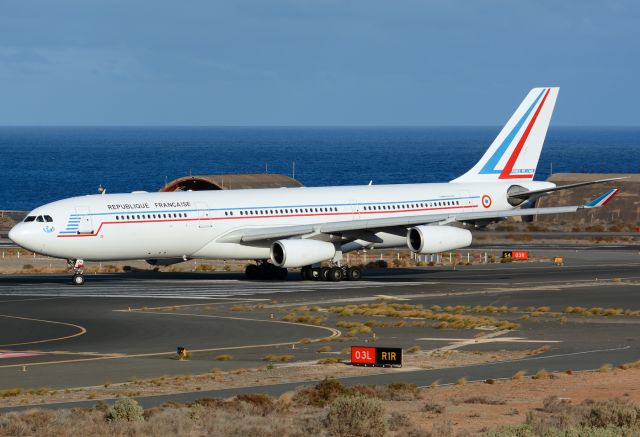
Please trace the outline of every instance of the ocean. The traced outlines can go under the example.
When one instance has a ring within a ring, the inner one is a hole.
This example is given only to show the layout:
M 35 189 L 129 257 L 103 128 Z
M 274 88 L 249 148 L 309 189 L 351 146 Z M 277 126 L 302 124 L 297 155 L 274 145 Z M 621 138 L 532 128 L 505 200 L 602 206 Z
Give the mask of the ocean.
M 499 131 L 501 127 L 0 127 L 0 210 L 29 210 L 44 203 L 76 195 L 95 194 L 99 185 L 106 187 L 108 193 L 142 190 L 157 191 L 168 181 L 184 175 L 269 172 L 292 175 L 295 162 L 295 177 L 307 186 L 401 183 L 448 181 L 463 173 L 479 159 Z M 552 172 L 618 173 L 640 172 L 640 127 L 588 128 L 554 127 L 549 130 L 535 180 L 544 180 Z

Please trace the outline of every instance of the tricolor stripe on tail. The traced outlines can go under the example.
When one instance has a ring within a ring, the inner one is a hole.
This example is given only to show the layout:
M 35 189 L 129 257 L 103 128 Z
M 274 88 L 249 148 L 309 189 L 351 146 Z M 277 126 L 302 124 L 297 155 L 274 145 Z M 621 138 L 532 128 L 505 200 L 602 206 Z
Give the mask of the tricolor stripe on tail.
M 534 176 L 559 89 L 559 88 L 549 87 L 545 88 L 535 88 L 531 90 L 478 163 L 467 173 L 451 182 L 486 182 L 517 179 L 531 180 Z

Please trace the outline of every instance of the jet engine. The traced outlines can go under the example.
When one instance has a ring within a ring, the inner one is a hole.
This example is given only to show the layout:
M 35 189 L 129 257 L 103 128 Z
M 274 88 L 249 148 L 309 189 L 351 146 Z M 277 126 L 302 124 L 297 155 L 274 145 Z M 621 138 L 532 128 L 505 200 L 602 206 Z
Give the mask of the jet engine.
M 334 244 L 322 241 L 305 239 L 297 239 L 293 240 L 280 240 L 276 241 L 271 245 L 270 258 L 274 265 L 285 268 L 306 266 L 328 260 L 333 259 L 336 251 Z
M 407 245 L 413 252 L 423 254 L 430 254 L 457 249 L 469 246 L 472 241 L 472 235 L 470 231 L 463 229 L 450 226 L 430 226 L 424 225 L 411 228 L 407 234 Z

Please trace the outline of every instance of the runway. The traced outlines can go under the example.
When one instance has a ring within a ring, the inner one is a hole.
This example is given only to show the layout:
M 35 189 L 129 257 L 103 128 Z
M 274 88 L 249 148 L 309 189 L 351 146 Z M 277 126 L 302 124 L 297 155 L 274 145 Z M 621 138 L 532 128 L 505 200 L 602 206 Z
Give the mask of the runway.
M 568 306 L 640 309 L 640 256 L 630 251 L 564 252 L 565 267 L 559 267 L 547 262 L 517 263 L 474 266 L 369 270 L 363 281 L 333 283 L 300 281 L 294 277 L 282 282 L 246 281 L 234 273 L 131 273 L 88 276 L 86 286 L 73 287 L 65 275 L 4 276 L 0 278 L 0 389 L 15 387 L 48 387 L 54 389 L 91 386 L 165 375 L 208 372 L 212 367 L 228 368 L 265 366 L 262 357 L 269 353 L 281 353 L 303 338 L 333 337 L 342 334 L 331 317 L 322 327 L 282 321 L 283 316 L 297 305 L 329 306 L 376 302 L 379 298 L 390 298 L 427 308 L 433 305 L 549 306 L 552 311 L 561 311 Z M 640 317 L 613 317 L 571 318 L 566 324 L 547 318 L 519 321 L 521 328 L 485 343 L 465 345 L 461 350 L 519 350 L 533 346 L 521 340 L 554 345 L 549 352 L 526 360 L 451 368 L 408 371 L 382 370 L 380 374 L 346 378 L 345 383 L 365 383 L 412 382 L 422 387 L 438 379 L 443 384 L 464 376 L 469 380 L 508 377 L 520 369 L 574 370 L 599 368 L 604 363 L 618 364 L 640 359 Z M 378 343 L 407 348 L 418 343 L 425 351 L 456 344 L 443 338 L 472 339 L 478 332 L 474 330 L 436 330 L 428 327 L 378 331 Z M 226 390 L 139 398 L 145 407 L 172 400 L 256 391 L 278 394 L 301 384 L 294 383 Z M 316 348 L 300 346 L 295 351 L 297 361 L 317 360 Z M 194 350 L 194 358 L 188 361 L 171 360 L 178 345 Z M 212 359 L 220 353 L 233 353 L 234 361 L 217 362 Z M 251 312 L 237 312 L 233 306 L 265 306 Z M 338 347 L 361 343 L 364 339 L 356 336 Z

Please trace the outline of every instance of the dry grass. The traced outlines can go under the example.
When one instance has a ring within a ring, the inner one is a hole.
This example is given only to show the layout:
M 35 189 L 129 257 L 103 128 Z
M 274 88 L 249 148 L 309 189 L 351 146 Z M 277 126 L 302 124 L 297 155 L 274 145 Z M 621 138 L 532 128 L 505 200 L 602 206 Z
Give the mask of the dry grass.
M 523 379 L 526 375 L 526 371 L 522 370 L 518 370 L 511 378 L 513 380 L 519 380 Z
M 437 329 L 471 329 L 483 326 L 493 326 L 499 329 L 517 329 L 520 325 L 507 321 L 499 321 L 493 317 L 485 316 L 469 315 L 464 313 L 507 313 L 518 309 L 514 307 L 505 307 L 479 306 L 473 307 L 460 305 L 442 307 L 435 305 L 426 310 L 422 305 L 401 304 L 397 303 L 379 302 L 374 304 L 347 305 L 340 307 L 330 307 L 329 311 L 344 317 L 359 316 L 380 316 L 394 318 L 429 319 L 437 322 L 433 325 Z M 340 321 L 338 326 L 348 327 L 362 322 L 350 322 Z M 386 327 L 377 321 L 371 321 L 364 325 Z M 417 326 L 408 324 L 398 324 L 397 327 L 408 326 Z
M 326 321 L 328 317 L 321 315 L 305 313 L 307 314 L 298 314 L 293 312 L 284 316 L 281 320 L 286 321 L 300 323 L 315 325 L 320 325 Z
M 227 354 L 222 354 L 224 355 L 219 355 L 214 358 L 217 361 L 228 361 L 232 360 L 233 357 L 232 356 Z
M 611 371 L 613 368 L 612 364 L 606 363 L 605 363 L 597 370 L 602 373 L 603 373 Z
M 564 309 L 563 313 L 570 314 L 581 315 L 586 317 L 593 316 L 601 316 L 610 317 L 621 316 L 636 317 L 640 316 L 640 310 L 625 309 L 619 308 L 607 308 L 597 307 L 587 308 L 578 306 L 574 307 L 573 306 L 569 306 Z
M 256 437 L 260 436 L 309 435 L 327 436 L 329 428 L 334 435 L 445 436 L 485 435 L 494 437 L 543 435 L 550 436 L 605 436 L 640 435 L 640 405 L 628 399 L 598 399 L 603 394 L 610 396 L 627 396 L 627 385 L 619 384 L 615 393 L 606 382 L 619 377 L 595 372 L 574 377 L 561 388 L 555 386 L 555 381 L 542 381 L 537 383 L 504 381 L 490 387 L 483 384 L 454 385 L 437 391 L 423 391 L 410 384 L 393 384 L 386 386 L 344 386 L 335 380 L 327 379 L 313 386 L 286 393 L 276 398 L 261 394 L 245 394 L 229 399 L 206 398 L 187 404 L 173 402 L 143 411 L 132 399 L 121 399 L 114 408 L 103 404 L 90 408 L 67 410 L 32 410 L 4 413 L 0 418 L 0 435 L 39 435 L 67 437 L 81 435 L 145 436 L 150 435 L 219 435 Z M 585 385 L 600 387 L 594 398 L 586 397 L 582 390 Z M 552 387 L 571 399 L 544 395 Z M 638 370 L 617 371 L 619 375 L 630 375 L 632 382 Z M 640 363 L 628 363 L 633 367 L 640 367 Z M 508 424 L 498 429 L 490 429 L 501 424 Z M 531 389 L 547 386 L 547 390 Z
M 328 345 L 320 347 L 317 351 L 319 353 L 326 353 L 331 351 L 332 350 L 331 346 Z
M 342 362 L 342 358 L 336 357 L 331 357 L 327 358 L 323 358 L 317 361 L 319 362 L 316 363 L 321 364 L 337 364 Z
M 464 400 L 463 403 L 468 404 L 473 404 L 494 405 L 503 405 L 507 403 L 504 400 L 500 399 L 492 399 L 482 396 L 473 396 L 475 397 L 471 397 Z
M 550 377 L 550 375 L 545 369 L 541 369 L 532 376 L 532 379 L 537 380 L 546 379 Z
M 295 360 L 295 356 L 291 355 L 281 355 L 269 354 L 263 358 L 263 361 L 272 362 L 290 362 Z

